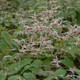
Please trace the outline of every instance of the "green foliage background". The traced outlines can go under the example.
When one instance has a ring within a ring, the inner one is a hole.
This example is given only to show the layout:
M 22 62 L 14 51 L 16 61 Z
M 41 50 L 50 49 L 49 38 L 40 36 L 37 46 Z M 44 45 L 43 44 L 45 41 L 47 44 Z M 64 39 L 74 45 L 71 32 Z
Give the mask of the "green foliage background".
M 76 54 L 75 55 L 75 51 L 78 51 L 79 53 L 80 46 L 75 47 L 75 46 L 71 45 L 75 42 L 75 39 L 71 38 L 67 41 L 66 42 L 62 41 L 55 41 L 54 39 L 53 45 L 54 43 L 57 48 L 56 47 L 55 52 L 60 50 L 62 46 L 59 46 L 65 44 L 63 47 L 65 49 L 69 52 L 67 53 L 63 51 L 62 54 L 49 54 L 49 51 L 45 51 L 42 55 L 33 56 L 29 56 L 27 53 L 23 54 L 20 54 L 18 50 L 20 47 L 19 45 L 15 44 L 14 39 L 19 36 L 15 35 L 15 33 L 22 30 L 22 26 L 19 23 L 20 19 L 27 20 L 27 25 L 32 25 L 30 20 L 32 15 L 35 13 L 38 14 L 42 11 L 40 7 L 44 6 L 50 8 L 51 8 L 52 5 L 49 5 L 50 0 L 3 0 L 5 1 L 0 1 L 1 6 L 0 13 L 0 80 L 55 80 L 55 77 L 58 77 L 59 80 L 79 80 L 79 78 L 75 77 L 70 77 L 70 79 L 65 78 L 66 74 L 72 75 L 72 73 L 67 69 L 76 67 L 76 73 L 74 74 L 80 76 L 80 53 Z M 78 0 L 57 0 L 57 2 L 55 6 L 60 6 L 58 9 L 59 14 L 57 14 L 55 18 L 62 17 L 64 21 L 68 21 L 66 22 L 68 23 L 64 24 L 65 26 L 77 24 L 78 25 L 80 25 L 80 1 Z M 57 69 L 55 66 L 51 65 L 51 61 L 53 61 L 53 59 L 56 59 L 56 56 L 59 56 L 60 65 L 62 66 L 61 69 Z M 13 56 L 8 58 L 3 58 L 8 55 L 9 55 Z M 21 14 L 17 17 L 17 13 Z M 69 45 L 68 47 L 65 46 L 67 42 L 68 46 Z M 32 10 L 31 14 L 29 11 L 31 11 Z M 68 48 L 71 47 L 71 50 Z M 25 13 L 26 10 L 26 15 Z M 67 26 L 66 29 L 67 31 Z M 69 30 L 69 27 L 68 28 Z M 80 36 L 79 37 L 80 39 Z

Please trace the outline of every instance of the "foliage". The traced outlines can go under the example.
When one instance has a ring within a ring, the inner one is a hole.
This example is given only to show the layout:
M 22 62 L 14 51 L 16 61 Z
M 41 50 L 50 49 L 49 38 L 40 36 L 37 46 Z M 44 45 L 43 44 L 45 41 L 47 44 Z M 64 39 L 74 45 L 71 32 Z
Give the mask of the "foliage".
M 73 24 L 77 23 L 78 25 L 80 22 L 80 15 L 79 17 L 80 13 L 80 4 L 79 6 L 80 1 L 79 0 L 75 1 L 77 0 L 58 0 L 58 2 L 57 6 L 59 6 L 58 9 L 60 10 L 59 14 L 60 18 L 61 16 L 64 17 L 64 20 L 68 20 L 69 21 Z
M 0 15 L 1 15 L 0 20 L 1 20 L 0 23 L 0 80 L 79 80 L 80 78 L 80 64 L 79 66 L 80 60 L 80 52 L 79 54 L 80 48 L 80 35 L 79 16 L 79 0 L 35 0 L 5 0 L 0 2 L 2 3 L 1 8 L 2 9 Z M 3 4 L 7 3 L 6 4 L 6 5 Z

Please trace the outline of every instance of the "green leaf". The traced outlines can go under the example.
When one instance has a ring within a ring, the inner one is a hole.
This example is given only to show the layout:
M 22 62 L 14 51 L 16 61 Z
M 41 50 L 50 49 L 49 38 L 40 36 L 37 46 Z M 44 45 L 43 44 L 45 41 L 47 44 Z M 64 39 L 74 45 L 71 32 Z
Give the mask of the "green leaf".
M 66 73 L 67 72 L 63 69 L 60 69 L 56 71 L 53 75 L 54 76 L 51 76 L 43 80 L 51 80 L 55 78 L 56 77 L 64 77 Z
M 38 73 L 38 75 L 42 76 L 46 74 L 44 73 L 47 71 L 45 71 L 41 69 L 40 69 Z
M 77 68 L 76 72 L 79 76 L 80 74 L 80 70 L 78 69 Z
M 41 61 L 37 59 L 35 60 L 34 61 L 32 64 L 25 66 L 22 72 L 22 73 L 26 71 L 27 70 L 31 70 L 33 73 L 38 74 L 36 73 L 40 70 L 42 63 L 42 61 Z
M 37 59 L 30 65 L 36 67 L 37 68 L 41 67 L 42 61 Z
M 5 31 L 4 30 L 1 34 L 2 38 L 4 38 L 4 39 L 11 48 L 11 42 L 12 44 L 11 39 L 11 38 L 10 34 Z
M 66 60 L 61 60 L 61 63 L 65 65 L 67 67 L 74 67 L 74 65 L 73 61 L 72 61 L 69 59 L 64 59 Z
M 26 80 L 24 78 L 18 75 L 14 75 L 16 76 L 11 76 L 7 79 L 10 80 Z
M 47 60 L 46 58 L 43 62 L 43 64 L 46 70 L 50 70 L 51 68 L 51 62 L 49 58 Z
M 7 51 L 8 47 L 7 42 L 6 44 L 5 40 L 1 40 L 0 43 L 0 50 L 3 52 Z
M 75 51 L 74 46 L 67 46 L 66 49 L 71 55 L 75 60 Z
M 0 80 L 5 80 L 6 76 L 2 73 L 0 73 Z
M 23 76 L 24 76 L 26 80 L 36 80 L 36 78 L 34 74 L 29 72 L 30 73 L 24 73 Z
M 20 69 L 26 65 L 31 63 L 32 60 L 30 59 L 25 59 L 17 63 L 15 63 L 9 66 L 7 72 L 9 73 L 7 74 L 12 74 L 17 73 Z
M 73 80 L 80 80 L 77 78 L 72 78 L 74 79 L 70 79 Z

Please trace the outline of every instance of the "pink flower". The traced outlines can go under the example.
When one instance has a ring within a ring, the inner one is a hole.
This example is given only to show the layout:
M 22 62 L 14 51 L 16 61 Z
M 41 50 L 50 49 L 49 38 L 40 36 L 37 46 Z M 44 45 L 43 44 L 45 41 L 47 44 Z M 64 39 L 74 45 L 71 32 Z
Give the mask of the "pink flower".
M 36 17 L 32 17 L 32 20 L 36 19 L 34 18 Z
M 75 44 L 74 42 L 74 46 L 77 46 L 76 42 Z
M 3 57 L 7 59 L 13 56 L 8 55 Z
M 58 34 L 56 33 L 54 33 L 54 37 L 58 37 Z
M 76 72 L 76 68 L 70 68 L 70 72 L 73 74 L 77 73 Z
M 31 26 L 29 29 L 28 27 L 28 30 L 32 30 Z
M 41 19 L 42 23 L 44 20 L 42 17 Z
M 38 55 L 40 51 L 41 50 L 37 50 Z
M 44 28 L 40 26 L 40 29 Z
M 40 8 L 43 10 L 44 10 L 44 7 Z
M 43 41 L 43 37 L 39 38 Z
M 60 36 L 60 40 L 63 40 L 62 36 L 61 38 Z

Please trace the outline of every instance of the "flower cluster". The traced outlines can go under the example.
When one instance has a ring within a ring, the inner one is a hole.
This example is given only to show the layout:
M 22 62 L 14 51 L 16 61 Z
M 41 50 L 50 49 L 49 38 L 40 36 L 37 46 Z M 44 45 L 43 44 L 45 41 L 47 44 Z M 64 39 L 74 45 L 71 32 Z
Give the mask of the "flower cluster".
M 68 22 L 64 21 L 62 17 L 58 18 L 55 18 L 56 14 L 58 14 L 58 8 L 61 6 L 56 7 L 52 6 L 51 9 L 49 9 L 46 7 L 41 7 L 42 11 L 42 12 L 38 14 L 34 13 L 33 16 L 30 16 L 30 25 L 26 25 L 26 24 L 28 21 L 26 20 L 22 21 L 22 20 L 18 23 L 22 26 L 22 30 L 21 30 L 17 32 L 17 37 L 18 35 L 17 39 L 14 39 L 16 44 L 18 44 L 20 47 L 19 52 L 22 53 L 30 53 L 28 54 L 34 56 L 44 54 L 48 49 L 48 54 L 51 54 L 52 56 L 56 54 L 57 55 L 63 55 L 61 54 L 65 53 L 63 54 L 70 53 L 73 58 L 76 53 L 80 56 L 79 54 L 80 48 L 80 26 L 76 25 L 72 26 L 66 26 L 68 25 L 64 24 Z M 51 64 L 52 68 L 53 66 L 57 69 L 60 69 L 64 67 L 61 64 L 61 63 L 60 59 L 62 58 L 58 59 L 59 56 L 55 56 L 57 57 L 52 59 Z M 76 72 L 75 68 L 69 68 L 70 75 L 69 73 L 68 75 L 67 73 L 66 78 L 69 79 L 73 77 L 76 77 L 80 79 L 80 76 L 75 76 Z M 49 3 L 52 4 L 57 3 L 53 1 L 51 2 Z M 26 13 L 25 11 L 24 13 Z
M 65 50 L 63 44 L 64 45 L 67 47 L 68 45 L 66 43 L 68 40 L 73 39 L 74 39 L 74 41 L 72 45 L 76 46 L 80 44 L 79 33 L 80 35 L 80 26 L 75 26 L 77 25 L 69 27 L 68 27 L 62 23 L 65 23 L 65 21 L 63 21 L 63 18 L 55 18 L 55 11 L 57 11 L 59 7 L 56 7 L 49 9 L 48 8 L 43 6 L 42 8 L 41 6 L 42 12 L 37 15 L 35 12 L 33 15 L 33 17 L 32 15 L 30 21 L 32 24 L 31 26 L 27 25 L 26 26 L 27 20 L 22 21 L 22 20 L 18 23 L 21 23 L 19 24 L 23 26 L 22 29 L 23 27 L 22 31 L 20 31 L 17 33 L 25 38 L 17 40 L 15 38 L 15 44 L 16 42 L 19 46 L 20 44 L 21 49 L 19 51 L 22 53 L 30 52 L 32 54 L 37 55 L 39 53 L 41 54 L 47 50 L 47 49 L 50 50 L 51 53 L 52 48 L 55 47 L 57 48 L 59 46 L 66 51 L 66 48 Z M 64 43 L 65 44 L 61 43 L 60 42 L 60 46 L 58 43 L 53 44 L 55 45 L 51 44 L 55 41 L 63 41 Z M 52 4 L 56 3 L 55 1 L 51 1 L 50 4 Z M 25 14 L 27 13 L 25 12 L 24 12 Z M 63 47 L 61 47 L 62 45 Z

